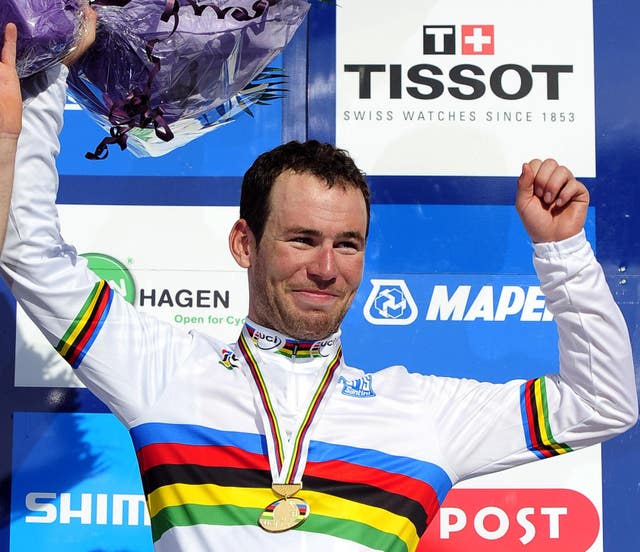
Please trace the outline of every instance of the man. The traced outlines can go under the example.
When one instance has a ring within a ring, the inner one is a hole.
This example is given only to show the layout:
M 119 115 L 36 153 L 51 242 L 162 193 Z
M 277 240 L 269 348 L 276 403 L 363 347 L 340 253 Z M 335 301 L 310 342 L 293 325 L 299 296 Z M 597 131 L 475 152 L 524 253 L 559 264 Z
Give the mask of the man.
M 412 374 L 399 365 L 372 374 L 373 393 L 365 400 L 352 398 L 338 381 L 363 382 L 366 373 L 344 363 L 338 328 L 360 284 L 369 219 L 369 196 L 362 174 L 344 152 L 315 142 L 286 144 L 260 157 L 244 177 L 240 215 L 228 238 L 232 255 L 248 272 L 250 313 L 237 343 L 229 345 L 197 332 L 190 333 L 138 313 L 93 274 L 59 234 L 55 204 L 57 177 L 54 161 L 65 95 L 65 68 L 54 67 L 33 84 L 25 105 L 7 239 L 1 259 L 3 274 L 23 308 L 91 390 L 106 403 L 130 431 L 140 465 L 156 551 L 266 550 L 293 549 L 312 551 L 414 550 L 449 489 L 458 481 L 596 443 L 627 429 L 636 422 L 637 406 L 631 352 L 625 323 L 613 300 L 582 229 L 589 199 L 587 189 L 554 160 L 525 162 L 517 187 L 516 207 L 535 246 L 535 264 L 560 336 L 560 375 L 500 385 Z

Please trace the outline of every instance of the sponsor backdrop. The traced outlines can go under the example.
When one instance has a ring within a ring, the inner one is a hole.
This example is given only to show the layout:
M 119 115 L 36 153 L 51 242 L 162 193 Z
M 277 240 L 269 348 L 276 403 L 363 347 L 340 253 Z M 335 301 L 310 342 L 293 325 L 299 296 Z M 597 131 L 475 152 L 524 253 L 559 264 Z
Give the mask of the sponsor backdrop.
M 286 139 L 311 137 L 331 141 L 350 150 L 369 176 L 373 191 L 372 226 L 363 284 L 343 327 L 347 362 L 374 371 L 398 362 L 417 372 L 500 381 L 557 371 L 556 332 L 531 266 L 531 248 L 512 207 L 514 179 L 524 159 L 555 156 L 586 181 L 593 195 L 587 229 L 629 325 L 636 352 L 640 343 L 638 324 L 640 193 L 635 185 L 640 115 L 636 100 L 639 39 L 633 25 L 640 13 L 634 2 L 540 1 L 524 7 L 505 0 L 430 2 L 406 0 L 400 10 L 381 0 L 352 0 L 339 7 L 314 4 L 307 23 L 278 62 L 291 76 L 285 101 L 264 108 L 159 159 L 137 159 L 114 148 L 105 162 L 87 162 L 82 155 L 100 140 L 102 131 L 69 101 L 62 139 L 60 209 L 64 237 L 89 259 L 90 266 L 136 307 L 171 323 L 234 341 L 247 309 L 246 280 L 227 252 L 226 235 L 236 217 L 241 176 L 256 155 Z M 0 283 L 0 439 L 0 551 L 36 549 L 74 552 L 151 550 L 148 522 L 133 451 L 125 430 L 58 359 Z M 425 535 L 420 551 L 615 551 L 636 549 L 638 542 L 640 435 L 636 429 L 603 445 L 467 482 L 453 490 Z
M 355 0 L 338 10 L 337 25 L 336 105 L 337 109 L 336 138 L 358 157 L 370 174 L 495 175 L 518 174 L 523 159 L 532 152 L 562 157 L 580 176 L 595 176 L 595 146 L 593 44 L 591 0 L 573 0 L 559 4 L 551 0 L 536 2 L 534 10 L 515 6 L 507 0 L 436 2 L 407 1 L 391 20 L 380 16 L 387 4 L 381 0 Z M 424 155 L 425 151 L 437 151 L 437 155 Z

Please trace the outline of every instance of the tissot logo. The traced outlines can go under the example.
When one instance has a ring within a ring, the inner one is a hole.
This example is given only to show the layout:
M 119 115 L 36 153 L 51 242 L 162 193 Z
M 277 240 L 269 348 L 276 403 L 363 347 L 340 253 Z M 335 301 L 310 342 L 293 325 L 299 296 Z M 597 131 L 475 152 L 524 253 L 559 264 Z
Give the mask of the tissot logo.
M 494 55 L 494 25 L 460 25 L 460 52 L 464 55 Z M 425 25 L 423 28 L 423 53 L 426 55 L 455 55 L 457 52 L 456 40 L 457 34 L 455 25 Z
M 408 66 L 392 63 L 344 64 L 344 73 L 358 73 L 358 99 L 384 99 L 374 96 L 372 92 L 381 81 L 388 80 L 388 85 L 384 87 L 389 99 L 402 99 L 408 97 L 420 100 L 435 100 L 448 95 L 455 99 L 468 101 L 477 100 L 487 95 L 503 100 L 515 101 L 524 99 L 532 93 L 543 94 L 547 100 L 559 100 L 561 96 L 561 83 L 567 74 L 573 73 L 573 65 L 540 63 L 525 64 L 516 60 L 496 66 L 486 62 L 476 64 L 462 63 L 451 66 L 447 64 L 419 63 Z M 460 44 L 456 44 L 457 30 L 454 25 L 424 25 L 423 30 L 423 55 L 457 55 L 492 56 L 495 51 L 495 30 L 493 25 L 463 25 L 459 26 Z M 376 120 L 384 119 L 381 111 Z
M 567 2 L 540 0 L 524 20 L 518 10 L 506 9 L 507 3 L 500 1 L 457 0 L 453 2 L 427 2 L 404 0 L 394 15 L 394 25 L 384 25 L 379 14 L 388 9 L 388 1 L 368 0 L 365 11 L 363 3 L 351 2 L 336 11 L 336 140 L 347 147 L 371 175 L 514 176 L 524 159 L 530 158 L 531 151 L 562 152 L 563 162 L 583 176 L 595 176 L 595 140 L 593 48 L 593 2 L 582 0 Z M 473 156 L 460 155 L 460 151 L 475 151 Z M 540 40 L 540 30 L 545 28 L 545 40 Z M 544 17 L 552 11 L 555 18 Z

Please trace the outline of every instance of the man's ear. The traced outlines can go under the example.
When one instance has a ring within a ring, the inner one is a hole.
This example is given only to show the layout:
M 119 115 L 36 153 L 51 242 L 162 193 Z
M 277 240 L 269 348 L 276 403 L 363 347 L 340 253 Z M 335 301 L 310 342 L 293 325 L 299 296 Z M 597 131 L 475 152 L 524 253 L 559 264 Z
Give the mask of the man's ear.
M 248 223 L 243 219 L 238 219 L 232 228 L 229 235 L 229 247 L 232 255 L 239 266 L 243 268 L 249 268 L 252 263 L 252 257 L 256 247 L 255 238 L 253 233 L 249 227 Z

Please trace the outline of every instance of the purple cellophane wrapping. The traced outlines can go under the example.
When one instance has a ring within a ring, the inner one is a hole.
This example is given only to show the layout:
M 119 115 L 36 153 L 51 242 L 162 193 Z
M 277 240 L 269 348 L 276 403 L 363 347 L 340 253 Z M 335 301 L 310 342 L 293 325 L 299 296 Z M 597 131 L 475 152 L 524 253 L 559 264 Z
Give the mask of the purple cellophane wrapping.
M 0 0 L 0 40 L 3 40 L 5 24 L 12 22 L 16 24 L 18 31 L 17 58 L 17 68 L 18 74 L 21 78 L 29 76 L 59 61 L 67 55 L 73 47 L 79 32 L 82 18 L 82 6 L 86 3 L 79 0 Z
M 310 6 L 303 0 L 179 0 L 179 8 L 164 22 L 161 17 L 171 3 L 166 0 L 132 0 L 121 6 L 100 5 L 99 0 L 93 5 L 99 18 L 96 42 L 86 55 L 72 66 L 69 81 L 71 93 L 101 126 L 113 133 L 116 128 L 131 127 L 126 131 L 128 148 L 137 156 L 155 156 L 164 154 L 219 126 L 230 122 L 237 113 L 262 100 L 268 84 L 256 83 L 255 79 L 273 58 L 281 52 L 302 22 Z M 153 124 L 168 125 L 174 135 L 170 140 L 160 138 Z M 144 125 L 132 125 L 132 114 L 144 111 L 147 116 Z

